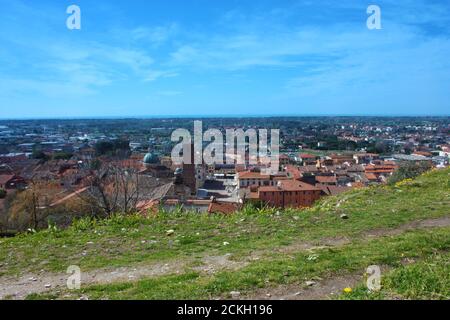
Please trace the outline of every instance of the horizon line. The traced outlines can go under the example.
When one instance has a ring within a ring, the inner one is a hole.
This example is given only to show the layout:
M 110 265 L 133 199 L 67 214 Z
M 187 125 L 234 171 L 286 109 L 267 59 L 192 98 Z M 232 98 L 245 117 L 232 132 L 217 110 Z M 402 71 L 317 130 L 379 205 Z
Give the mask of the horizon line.
M 6 117 L 4 118 L 0 117 L 0 121 L 18 121 L 49 120 L 126 120 L 131 119 L 135 120 L 156 119 L 193 119 L 198 118 L 203 119 L 226 118 L 305 118 L 317 118 L 324 117 L 322 118 L 338 117 L 342 118 L 361 117 L 374 118 L 376 117 L 385 118 L 443 118 L 450 117 L 450 114 L 419 114 L 415 115 L 395 114 L 316 114 L 318 115 L 310 114 L 264 114 L 260 115 L 256 114 L 223 114 L 209 115 L 205 114 L 203 115 L 138 115 L 108 116 L 66 116 L 44 117 Z

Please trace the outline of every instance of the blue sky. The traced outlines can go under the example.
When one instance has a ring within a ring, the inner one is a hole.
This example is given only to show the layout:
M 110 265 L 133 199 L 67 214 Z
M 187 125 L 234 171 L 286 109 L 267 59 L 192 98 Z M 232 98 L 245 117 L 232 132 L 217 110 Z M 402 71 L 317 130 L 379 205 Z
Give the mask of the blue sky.
M 0 118 L 67 117 L 104 117 L 170 115 L 368 115 L 450 115 L 450 2 L 435 0 L 349 1 L 199 0 L 70 0 L 0 0 Z M 73 3 L 81 8 L 82 30 L 66 29 L 66 8 Z M 366 27 L 367 7 L 371 4 L 379 5 L 382 15 L 382 30 L 370 30 Z

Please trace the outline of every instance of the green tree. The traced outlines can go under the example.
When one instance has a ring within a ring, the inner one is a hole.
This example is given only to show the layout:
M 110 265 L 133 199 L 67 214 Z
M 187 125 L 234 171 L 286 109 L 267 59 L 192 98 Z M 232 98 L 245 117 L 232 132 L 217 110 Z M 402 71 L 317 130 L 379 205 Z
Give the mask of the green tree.
M 48 155 L 46 154 L 41 150 L 35 149 L 37 150 L 33 150 L 31 158 L 40 160 L 44 161 L 48 161 L 50 159 Z
M 116 140 L 112 141 L 100 141 L 95 144 L 95 149 L 98 156 L 106 155 L 111 156 L 115 156 L 124 155 L 130 152 L 129 141 L 125 140 Z
M 399 167 L 388 180 L 389 184 L 394 184 L 405 179 L 414 178 L 431 169 L 431 163 L 427 161 L 414 162 L 407 161 L 400 163 Z
M 72 158 L 73 156 L 73 154 L 72 153 L 64 152 L 58 152 L 54 154 L 53 157 L 54 160 L 68 160 Z

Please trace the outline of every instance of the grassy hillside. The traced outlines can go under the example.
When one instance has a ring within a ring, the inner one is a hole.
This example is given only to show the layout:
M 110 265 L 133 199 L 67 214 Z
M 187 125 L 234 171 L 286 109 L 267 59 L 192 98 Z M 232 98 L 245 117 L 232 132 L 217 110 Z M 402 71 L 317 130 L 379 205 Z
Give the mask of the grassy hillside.
M 450 294 L 448 255 L 450 244 L 450 230 L 445 219 L 433 221 L 429 219 L 450 216 L 450 169 L 428 172 L 417 179 L 405 181 L 393 186 L 382 186 L 352 191 L 337 197 L 326 198 L 309 210 L 261 211 L 249 208 L 233 216 L 213 216 L 194 214 L 174 214 L 162 213 L 154 217 L 144 218 L 139 216 L 117 217 L 105 221 L 80 220 L 67 230 L 50 230 L 0 240 L 0 280 L 6 279 L 3 283 L 11 283 L 15 277 L 34 275 L 43 276 L 63 274 L 69 265 L 77 265 L 87 274 L 106 274 L 119 270 L 138 270 L 138 277 L 131 279 L 110 279 L 106 281 L 86 281 L 80 291 L 70 292 L 61 287 L 50 289 L 40 295 L 30 294 L 28 298 L 77 298 L 82 295 L 92 298 L 142 299 L 151 298 L 228 298 L 230 291 L 239 291 L 243 297 L 257 297 L 260 292 L 289 292 L 303 288 L 305 281 L 313 280 L 318 283 L 334 277 L 364 273 L 365 268 L 372 264 L 380 264 L 388 271 L 382 292 L 369 295 L 362 285 L 340 298 L 448 298 Z M 429 284 L 442 273 L 448 275 L 435 285 Z M 415 282 L 414 276 L 427 274 Z M 428 224 L 417 222 L 425 219 L 430 220 Z M 349 219 L 341 219 L 343 213 Z M 405 260 L 414 262 L 405 265 Z

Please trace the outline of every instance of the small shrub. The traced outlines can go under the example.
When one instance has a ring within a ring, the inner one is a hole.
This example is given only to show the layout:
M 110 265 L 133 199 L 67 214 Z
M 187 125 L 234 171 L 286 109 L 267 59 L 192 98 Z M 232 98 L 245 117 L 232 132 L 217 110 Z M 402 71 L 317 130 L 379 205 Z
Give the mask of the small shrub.
M 73 221 L 72 226 L 73 230 L 78 231 L 86 231 L 95 227 L 96 223 L 96 220 L 89 217 L 84 217 L 86 218 L 76 219 Z
M 394 185 L 397 183 L 406 179 L 411 179 L 416 177 L 430 170 L 431 168 L 431 164 L 427 162 L 402 162 L 399 167 L 393 174 L 389 179 L 388 182 L 390 185 Z
M 101 221 L 102 225 L 109 226 L 117 228 L 134 228 L 138 227 L 143 224 L 144 224 L 146 218 L 141 215 L 137 214 L 131 214 L 127 215 L 119 214 L 115 214 L 113 215 L 107 219 Z

